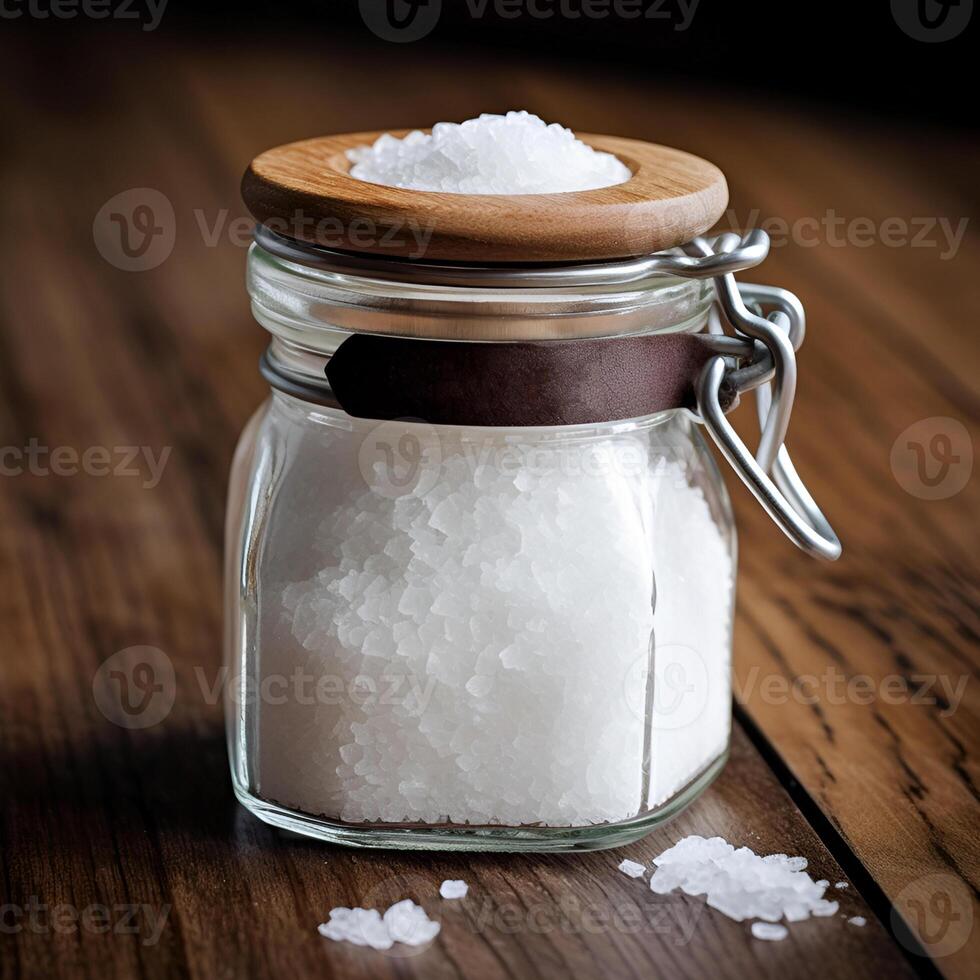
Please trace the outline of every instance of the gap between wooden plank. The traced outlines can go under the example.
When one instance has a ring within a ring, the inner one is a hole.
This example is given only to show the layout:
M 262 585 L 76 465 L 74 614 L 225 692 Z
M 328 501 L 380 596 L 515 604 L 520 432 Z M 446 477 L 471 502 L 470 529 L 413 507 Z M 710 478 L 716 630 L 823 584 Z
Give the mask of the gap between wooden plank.
M 844 838 L 803 785 L 793 774 L 790 768 L 753 720 L 750 714 L 737 700 L 733 698 L 733 717 L 814 832 L 847 875 L 852 880 L 874 914 L 914 970 L 921 976 L 936 980 L 942 980 L 942 973 L 912 933 L 905 928 L 900 942 L 895 935 L 893 920 L 905 925 L 887 895 Z

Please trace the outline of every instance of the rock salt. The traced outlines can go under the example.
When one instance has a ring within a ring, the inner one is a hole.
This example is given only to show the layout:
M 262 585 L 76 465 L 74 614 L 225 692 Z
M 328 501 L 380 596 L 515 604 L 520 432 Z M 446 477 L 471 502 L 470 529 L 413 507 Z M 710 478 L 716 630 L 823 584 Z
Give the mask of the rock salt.
M 440 895 L 445 899 L 457 899 L 465 897 L 468 892 L 468 886 L 466 882 L 462 880 L 444 880 L 440 887 Z
M 847 919 L 848 923 L 854 925 L 858 927 L 864 927 L 866 924 L 866 918 L 862 916 L 854 916 Z
M 319 935 L 334 941 L 346 941 L 359 946 L 367 946 L 379 950 L 388 950 L 397 942 L 412 946 L 424 945 L 434 939 L 441 929 L 440 924 L 429 919 L 424 910 L 408 898 L 393 905 L 382 915 L 375 909 L 337 907 L 331 910 L 329 921 L 318 926 Z
M 373 909 L 339 907 L 331 910 L 329 922 L 318 925 L 318 931 L 321 936 L 336 941 L 347 941 L 360 946 L 369 946 L 375 949 L 383 950 L 391 948 L 393 941 L 378 911 Z
M 263 617 L 257 680 L 303 674 L 309 696 L 257 700 L 257 777 L 260 795 L 295 809 L 353 823 L 391 822 L 579 826 L 629 819 L 674 794 L 726 748 L 730 705 L 730 629 L 733 571 L 728 546 L 702 493 L 644 428 L 606 435 L 532 437 L 406 425 L 406 433 L 421 441 L 420 460 L 439 460 L 399 496 L 367 487 L 356 455 L 360 439 L 320 423 L 299 428 L 289 419 L 288 439 L 312 441 L 294 450 L 296 500 L 280 497 L 278 507 L 325 514 L 319 527 L 292 521 L 303 540 L 279 539 L 286 573 L 304 569 L 306 577 L 281 583 L 284 618 Z M 694 678 L 702 709 L 685 725 L 649 695 L 650 662 L 677 646 L 695 651 L 703 671 Z M 626 474 L 615 465 L 623 455 L 641 462 Z
M 409 899 L 405 899 L 389 907 L 382 918 L 392 940 L 406 945 L 415 946 L 425 945 L 437 936 L 442 925 L 429 919 L 424 910 Z
M 435 124 L 430 135 L 415 130 L 401 140 L 386 133 L 371 146 L 348 150 L 352 177 L 372 183 L 426 191 L 473 194 L 531 194 L 587 190 L 622 183 L 632 176 L 628 167 L 611 154 L 597 151 L 576 138 L 572 131 L 557 124 L 546 125 L 538 116 L 522 111 L 499 115 L 485 114 L 458 124 L 444 122 Z
M 788 936 L 788 931 L 785 926 L 763 922 L 754 922 L 751 927 L 751 932 L 754 937 L 758 939 L 770 941 L 779 941 L 784 939 Z
M 838 903 L 823 899 L 829 882 L 812 880 L 803 869 L 806 865 L 805 859 L 778 854 L 762 858 L 747 847 L 736 848 L 720 837 L 706 839 L 696 835 L 685 838 L 653 860 L 657 868 L 649 885 L 654 893 L 665 894 L 678 888 L 690 895 L 705 895 L 707 904 L 737 921 L 754 918 L 774 923 L 784 918 L 790 922 L 803 920 L 811 916 L 827 916 L 837 913 Z
M 626 859 L 624 859 L 618 866 L 619 870 L 630 877 L 634 878 L 638 878 L 642 877 L 646 870 L 645 865 Z

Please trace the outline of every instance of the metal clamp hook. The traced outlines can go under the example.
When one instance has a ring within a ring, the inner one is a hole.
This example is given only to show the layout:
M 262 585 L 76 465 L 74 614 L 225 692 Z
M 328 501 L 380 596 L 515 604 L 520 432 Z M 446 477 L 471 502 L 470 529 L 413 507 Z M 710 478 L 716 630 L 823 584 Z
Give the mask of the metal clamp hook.
M 841 555 L 841 542 L 798 476 L 784 444 L 796 388 L 795 352 L 802 342 L 805 330 L 803 309 L 797 298 L 786 290 L 761 286 L 738 286 L 731 271 L 713 278 L 717 300 L 717 314 L 713 319 L 712 332 L 721 332 L 721 316 L 736 331 L 764 344 L 769 356 L 742 368 L 729 368 L 723 356 L 712 358 L 701 371 L 696 390 L 699 412 L 709 432 L 724 456 L 776 524 L 801 549 L 814 556 L 834 561 Z M 756 388 L 761 436 L 758 450 L 754 456 L 729 423 L 721 407 L 719 395 L 723 384 L 740 392 Z M 688 253 L 713 264 L 718 253 L 738 254 L 747 239 L 752 241 L 754 257 L 759 254 L 759 236 L 765 234 L 756 230 L 740 242 L 737 235 L 723 235 L 715 242 L 716 252 L 704 239 L 696 239 L 687 246 Z M 743 299 L 780 307 L 766 319 L 750 311 Z M 752 263 L 732 263 L 743 269 Z

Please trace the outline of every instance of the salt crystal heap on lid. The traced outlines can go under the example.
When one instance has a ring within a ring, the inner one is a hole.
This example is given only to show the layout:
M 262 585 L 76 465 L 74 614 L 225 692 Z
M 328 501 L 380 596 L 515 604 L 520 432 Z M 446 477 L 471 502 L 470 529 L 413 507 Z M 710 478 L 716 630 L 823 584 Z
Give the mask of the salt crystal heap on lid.
M 622 183 L 631 177 L 631 170 L 612 154 L 596 151 L 560 124 L 549 124 L 524 110 L 503 115 L 484 114 L 459 124 L 443 122 L 435 124 L 430 135 L 417 130 L 400 139 L 385 133 L 372 145 L 348 151 L 353 178 L 373 183 L 416 190 L 466 194 L 534 194 L 588 190 Z

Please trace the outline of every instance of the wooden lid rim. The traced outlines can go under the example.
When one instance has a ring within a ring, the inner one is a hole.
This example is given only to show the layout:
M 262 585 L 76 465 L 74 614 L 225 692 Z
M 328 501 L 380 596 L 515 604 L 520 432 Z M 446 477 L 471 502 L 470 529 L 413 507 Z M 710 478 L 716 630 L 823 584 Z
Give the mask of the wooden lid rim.
M 329 248 L 412 259 L 472 262 L 531 262 L 596 261 L 646 254 L 679 245 L 709 230 L 722 215 L 729 199 L 724 175 L 715 165 L 683 151 L 621 137 L 581 134 L 580 138 L 596 149 L 615 154 L 630 168 L 633 177 L 620 184 L 592 190 L 539 195 L 475 195 L 403 189 L 370 183 L 350 177 L 346 150 L 373 142 L 380 133 L 356 133 L 310 139 L 270 149 L 254 159 L 243 177 L 241 194 L 256 220 L 288 237 Z

